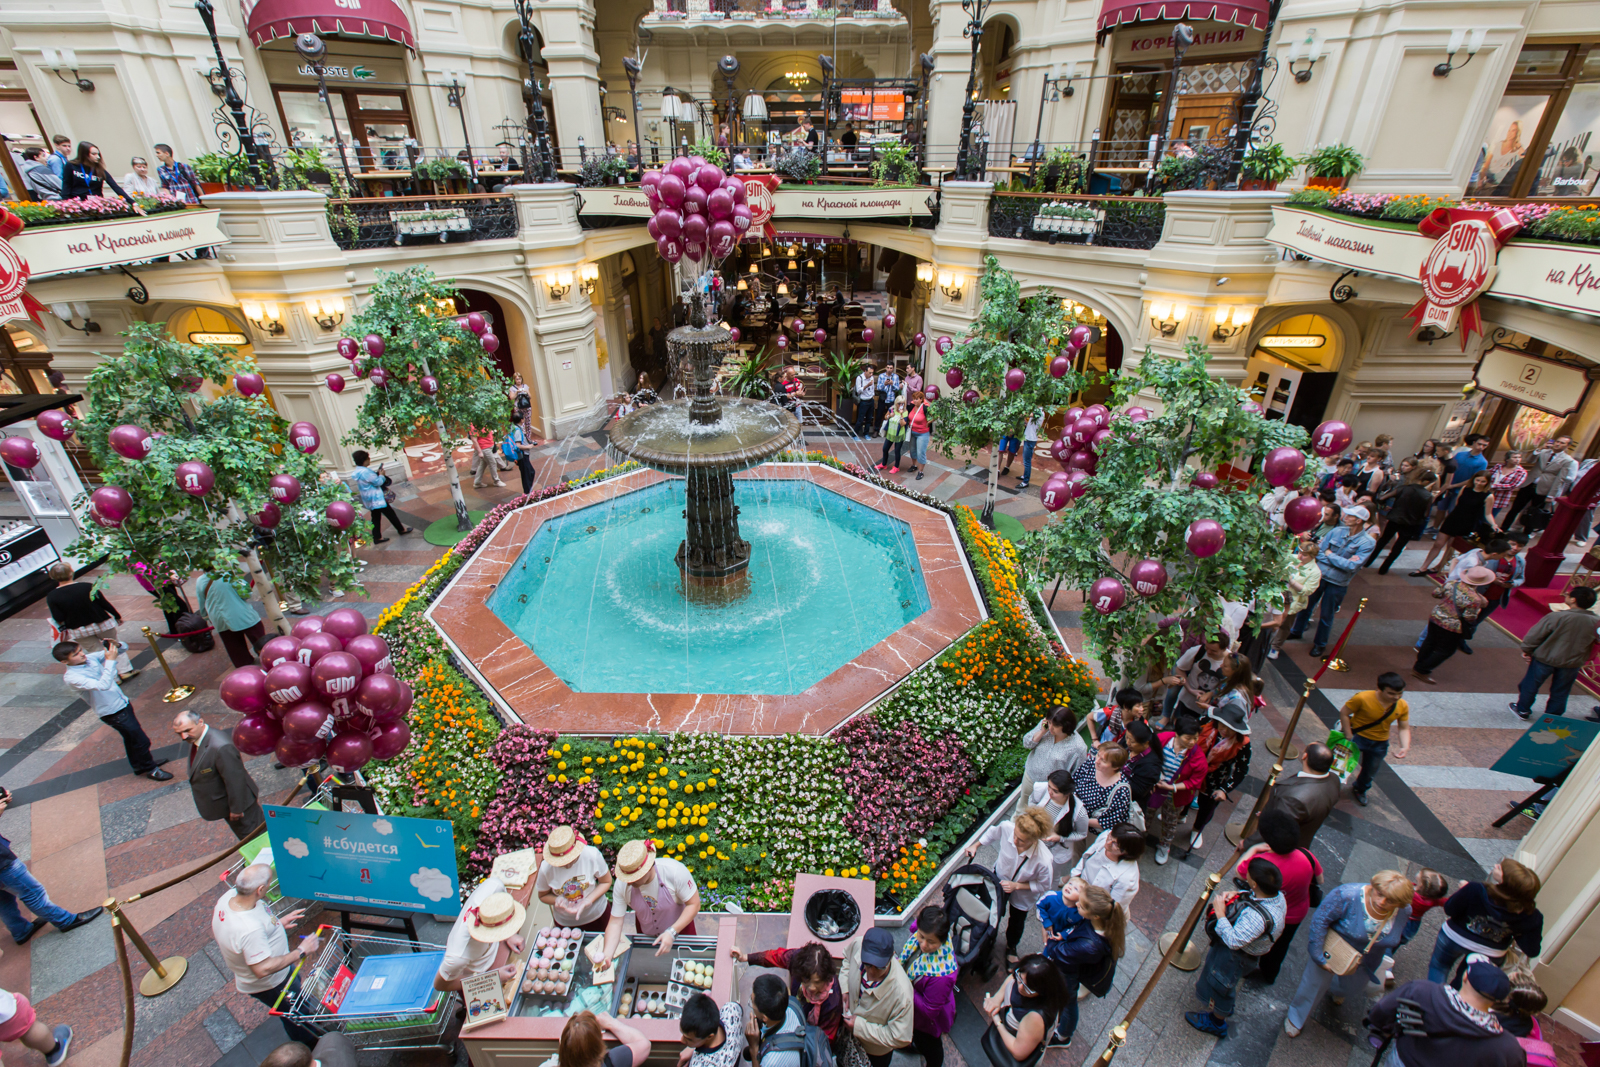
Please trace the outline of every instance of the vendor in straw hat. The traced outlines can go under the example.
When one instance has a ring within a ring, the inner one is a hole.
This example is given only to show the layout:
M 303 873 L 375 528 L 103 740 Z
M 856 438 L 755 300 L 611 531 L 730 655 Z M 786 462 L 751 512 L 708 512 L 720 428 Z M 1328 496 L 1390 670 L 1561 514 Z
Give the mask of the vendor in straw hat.
M 464 977 L 488 972 L 493 966 L 499 944 L 506 941 L 513 953 L 521 952 L 524 942 L 520 934 L 526 915 L 525 908 L 508 894 L 502 881 L 491 876 L 485 879 L 469 896 L 447 938 L 444 957 L 434 981 L 435 989 L 444 992 L 461 990 L 461 982 Z M 507 963 L 499 972 L 502 982 L 515 977 L 516 965 Z
M 551 906 L 554 920 L 557 925 L 598 933 L 607 930 L 612 906 L 605 896 L 613 883 L 613 878 L 600 850 L 579 838 L 571 826 L 559 825 L 551 829 L 541 852 L 541 861 L 535 883 L 535 892 L 538 898 Z
M 614 871 L 616 880 L 610 919 L 606 931 L 604 966 L 608 966 L 620 941 L 624 921 L 630 911 L 634 914 L 639 933 L 656 938 L 657 956 L 667 952 L 678 933 L 695 934 L 695 916 L 702 906 L 697 884 L 684 864 L 668 857 L 656 855 L 654 842 L 650 839 L 637 839 L 626 843 L 620 849 Z

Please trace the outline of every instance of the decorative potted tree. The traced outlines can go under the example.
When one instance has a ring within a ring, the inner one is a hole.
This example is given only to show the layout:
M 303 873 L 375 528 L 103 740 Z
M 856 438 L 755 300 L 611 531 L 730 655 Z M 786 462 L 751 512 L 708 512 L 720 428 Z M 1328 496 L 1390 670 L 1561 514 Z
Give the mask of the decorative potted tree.
M 249 162 L 242 153 L 232 154 L 209 152 L 193 157 L 191 161 L 202 195 L 249 188 Z
M 1301 161 L 1285 152 L 1282 145 L 1276 142 L 1253 144 L 1243 159 L 1243 171 L 1240 182 L 1240 190 L 1274 190 L 1280 182 L 1289 178 Z
M 1336 144 L 1329 146 L 1320 146 L 1302 160 L 1307 168 L 1307 187 L 1338 190 L 1346 187 L 1350 179 L 1363 171 L 1365 158 L 1348 145 Z

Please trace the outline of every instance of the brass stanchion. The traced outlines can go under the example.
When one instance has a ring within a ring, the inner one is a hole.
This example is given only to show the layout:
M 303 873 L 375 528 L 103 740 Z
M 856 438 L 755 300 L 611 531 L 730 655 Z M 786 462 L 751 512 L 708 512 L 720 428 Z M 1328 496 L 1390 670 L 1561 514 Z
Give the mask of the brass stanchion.
M 197 689 L 193 686 L 179 684 L 156 641 L 156 637 L 150 627 L 144 626 L 141 628 L 157 658 L 169 682 L 169 691 L 161 697 L 163 701 L 169 703 L 181 702 L 194 694 Z
M 1301 751 L 1292 743 L 1292 739 L 1285 737 L 1275 737 L 1266 742 L 1266 748 L 1275 755 L 1286 760 L 1298 759 Z
M 104 906 L 111 915 L 114 927 L 119 928 L 132 943 L 152 969 L 140 980 L 140 993 L 147 998 L 152 998 L 166 992 L 178 983 L 186 973 L 188 964 L 186 957 L 179 955 L 159 961 L 147 943 L 121 911 L 119 902 L 113 898 L 107 900 Z

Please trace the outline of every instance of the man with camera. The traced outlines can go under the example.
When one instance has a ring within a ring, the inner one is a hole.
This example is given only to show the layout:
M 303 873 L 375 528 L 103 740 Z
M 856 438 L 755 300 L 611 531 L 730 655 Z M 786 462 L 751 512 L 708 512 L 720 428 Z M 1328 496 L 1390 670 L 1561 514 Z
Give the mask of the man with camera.
M 128 646 L 110 637 L 102 639 L 103 650 L 87 654 L 76 641 L 61 641 L 54 646 L 52 653 L 56 661 L 68 664 L 64 679 L 69 687 L 80 691 L 101 720 L 122 736 L 126 754 L 134 774 L 162 782 L 172 780 L 172 774 L 159 768 L 167 761 L 154 758 L 151 753 L 150 742 L 132 708 L 131 703 L 118 684 L 117 655 Z

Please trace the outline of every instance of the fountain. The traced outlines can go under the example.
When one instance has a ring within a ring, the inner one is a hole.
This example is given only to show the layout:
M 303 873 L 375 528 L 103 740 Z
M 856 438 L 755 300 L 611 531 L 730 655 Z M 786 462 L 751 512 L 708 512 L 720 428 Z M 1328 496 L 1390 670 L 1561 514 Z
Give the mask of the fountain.
M 795 442 L 801 431 L 800 422 L 792 413 L 767 402 L 715 395 L 711 388 L 732 336 L 723 327 L 706 325 L 701 294 L 694 295 L 690 325 L 674 329 L 666 338 L 673 366 L 693 368 L 691 399 L 646 405 L 617 422 L 610 430 L 611 446 L 621 454 L 655 470 L 686 478 L 686 532 L 675 558 L 687 584 L 724 582 L 747 570 L 752 546 L 741 537 L 738 520 L 739 508 L 734 502 L 734 473 L 757 465 Z

